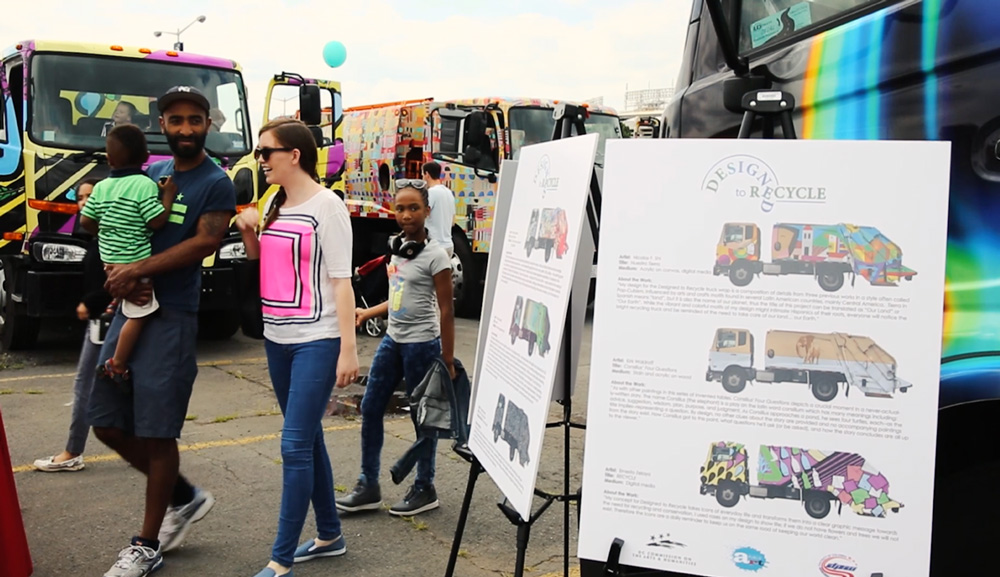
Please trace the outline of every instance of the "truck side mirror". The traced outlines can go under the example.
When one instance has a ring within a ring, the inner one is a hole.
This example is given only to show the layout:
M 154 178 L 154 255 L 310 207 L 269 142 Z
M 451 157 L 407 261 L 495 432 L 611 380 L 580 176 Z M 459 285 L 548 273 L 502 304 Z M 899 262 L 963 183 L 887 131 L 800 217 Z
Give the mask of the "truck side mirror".
M 321 124 L 321 112 L 320 89 L 317 85 L 304 84 L 300 86 L 299 94 L 300 114 L 300 120 L 307 125 L 313 126 Z

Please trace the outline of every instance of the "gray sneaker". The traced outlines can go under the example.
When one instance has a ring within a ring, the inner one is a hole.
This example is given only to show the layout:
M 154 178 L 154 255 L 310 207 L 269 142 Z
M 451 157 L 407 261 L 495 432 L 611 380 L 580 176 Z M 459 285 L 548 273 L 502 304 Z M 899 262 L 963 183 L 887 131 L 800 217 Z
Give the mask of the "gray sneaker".
M 104 577 L 144 577 L 158 570 L 163 564 L 163 559 L 160 552 L 140 545 L 130 545 L 119 553 L 117 562 L 105 573 Z
M 403 500 L 392 506 L 389 510 L 390 514 L 398 516 L 410 516 L 425 512 L 439 507 L 439 502 L 436 495 L 436 489 L 432 486 L 418 488 L 415 486 L 411 486 Z
M 59 462 L 54 462 L 55 455 L 34 461 L 34 466 L 37 470 L 45 472 L 76 471 L 82 470 L 85 466 L 82 454 L 74 458 Z
M 380 487 L 377 483 L 369 485 L 359 481 L 356 485 L 351 493 L 344 498 L 336 500 L 336 506 L 338 510 L 346 512 L 357 512 L 367 510 L 378 510 L 381 506 L 381 500 Z
M 195 496 L 191 503 L 178 507 L 168 507 L 158 537 L 160 544 L 161 552 L 170 551 L 180 546 L 192 524 L 200 520 L 207 515 L 214 505 L 215 499 L 210 492 L 195 487 Z

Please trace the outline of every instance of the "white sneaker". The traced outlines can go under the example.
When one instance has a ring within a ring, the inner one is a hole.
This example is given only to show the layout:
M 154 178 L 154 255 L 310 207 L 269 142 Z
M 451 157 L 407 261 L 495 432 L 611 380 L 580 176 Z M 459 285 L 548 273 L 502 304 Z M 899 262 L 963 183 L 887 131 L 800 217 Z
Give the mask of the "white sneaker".
M 181 545 L 191 525 L 205 517 L 214 505 L 215 499 L 210 492 L 195 487 L 195 496 L 191 503 L 178 507 L 168 507 L 158 536 L 161 552 L 165 552 L 175 549 Z
M 54 462 L 55 455 L 34 461 L 34 466 L 37 470 L 45 472 L 76 471 L 82 470 L 85 466 L 82 454 L 76 457 L 62 462 Z
M 158 569 L 163 565 L 163 559 L 160 552 L 147 547 L 136 545 L 130 545 L 119 553 L 118 561 L 105 573 L 104 577 L 146 577 Z

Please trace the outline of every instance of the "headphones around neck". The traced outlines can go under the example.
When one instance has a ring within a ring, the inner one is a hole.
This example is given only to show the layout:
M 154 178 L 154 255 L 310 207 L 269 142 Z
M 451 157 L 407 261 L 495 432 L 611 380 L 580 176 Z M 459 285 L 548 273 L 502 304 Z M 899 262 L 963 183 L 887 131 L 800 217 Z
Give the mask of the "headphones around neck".
M 416 258 L 428 243 L 428 237 L 425 237 L 424 241 L 404 241 L 405 233 L 401 233 L 390 237 L 388 242 L 390 253 L 408 259 L 412 259 Z

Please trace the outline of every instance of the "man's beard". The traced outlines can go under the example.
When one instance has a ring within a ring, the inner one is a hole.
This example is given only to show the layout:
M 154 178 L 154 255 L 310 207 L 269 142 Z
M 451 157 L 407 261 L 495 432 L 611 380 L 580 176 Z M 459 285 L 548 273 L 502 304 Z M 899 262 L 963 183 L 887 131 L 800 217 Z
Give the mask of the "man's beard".
M 204 148 L 207 134 L 200 134 L 196 133 L 186 140 L 192 141 L 193 147 L 181 148 L 181 137 L 174 135 L 167 135 L 168 144 L 171 150 L 176 157 L 186 159 L 194 158 L 200 155 Z

